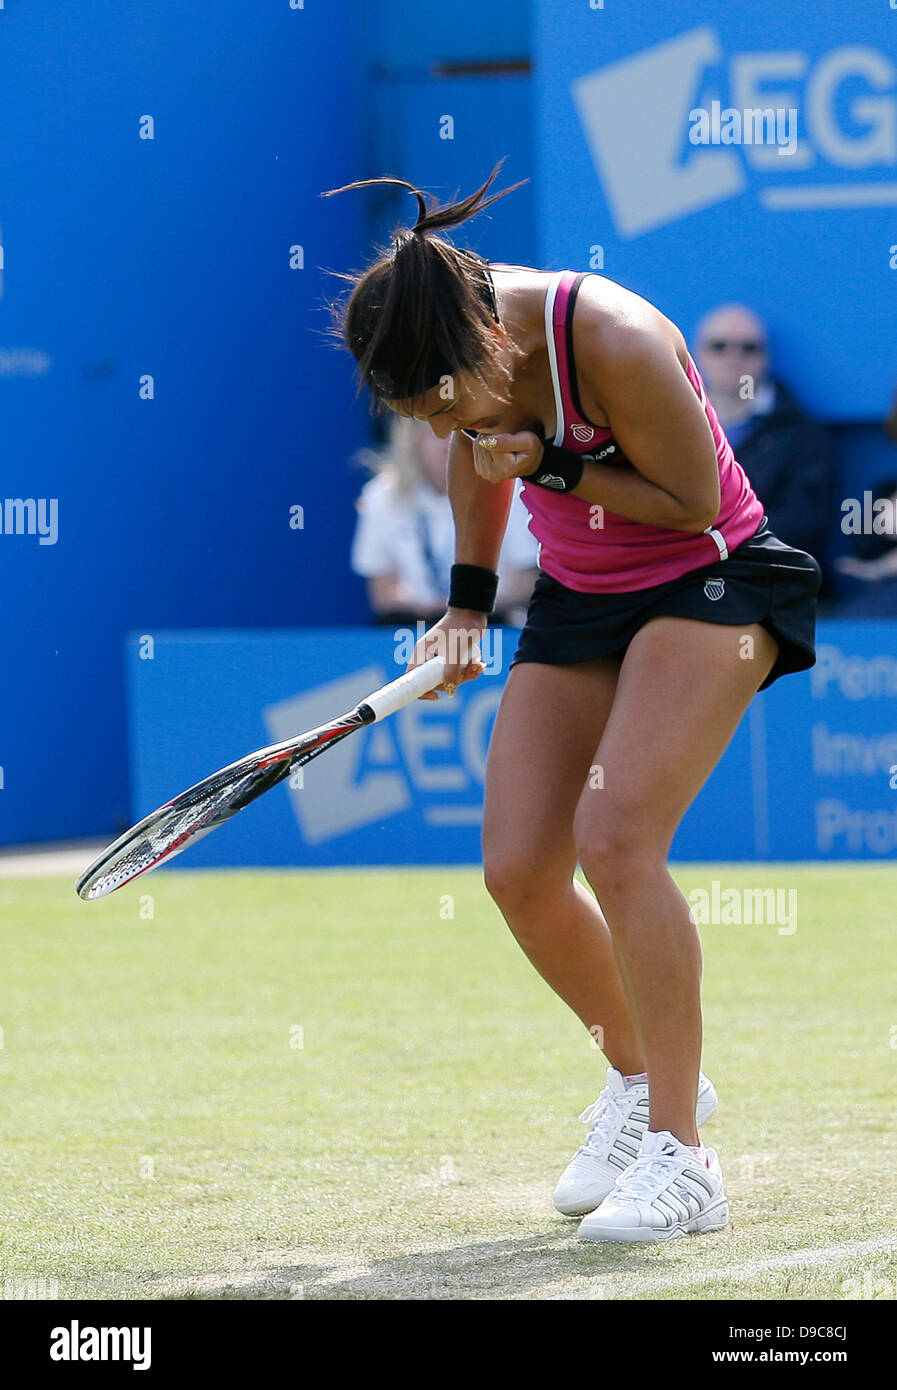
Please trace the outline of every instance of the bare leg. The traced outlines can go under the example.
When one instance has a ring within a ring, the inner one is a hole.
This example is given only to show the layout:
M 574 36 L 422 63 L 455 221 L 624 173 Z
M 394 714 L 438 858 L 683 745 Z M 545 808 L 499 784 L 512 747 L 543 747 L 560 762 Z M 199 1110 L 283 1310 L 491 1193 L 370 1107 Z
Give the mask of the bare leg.
M 612 934 L 616 957 L 635 1030 L 641 1042 L 650 1083 L 650 1129 L 670 1131 L 683 1143 L 696 1145 L 695 1112 L 702 1035 L 700 1001 L 701 958 L 699 940 L 686 903 L 669 874 L 665 861 L 678 823 L 725 750 L 751 698 L 775 662 L 776 641 L 757 624 L 743 630 L 676 618 L 660 618 L 647 623 L 634 638 L 622 663 L 612 707 L 593 762 L 602 768 L 603 787 L 584 786 L 576 814 L 576 839 L 584 871 L 599 900 Z
M 483 835 L 486 884 L 519 943 L 541 975 L 590 1030 L 612 1065 L 625 1073 L 641 1072 L 645 1067 L 616 966 L 610 934 L 596 901 L 573 877 L 577 859 L 573 830 L 574 813 L 614 698 L 619 662 L 615 659 L 564 666 L 522 664 L 511 671 L 489 749 Z

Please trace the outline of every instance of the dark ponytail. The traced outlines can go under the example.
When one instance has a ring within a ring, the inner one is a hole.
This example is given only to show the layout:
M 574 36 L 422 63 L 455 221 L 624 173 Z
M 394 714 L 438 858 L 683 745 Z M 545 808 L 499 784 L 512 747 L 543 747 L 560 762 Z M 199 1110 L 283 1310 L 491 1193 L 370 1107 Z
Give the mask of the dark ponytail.
M 414 226 L 399 228 L 393 235 L 391 248 L 379 256 L 360 276 L 342 276 L 353 286 L 347 300 L 337 310 L 337 332 L 360 366 L 360 388 L 367 382 L 376 396 L 394 401 L 412 401 L 422 396 L 444 376 L 463 370 L 481 377 L 485 366 L 494 358 L 497 342 L 492 327 L 498 318 L 488 263 L 474 252 L 458 248 L 436 233 L 459 226 L 521 184 L 486 196 L 501 168 L 501 160 L 485 183 L 468 197 L 443 206 L 404 179 L 384 177 L 360 181 L 321 194 L 327 197 L 356 188 L 386 185 L 404 188 L 415 196 L 419 210 Z

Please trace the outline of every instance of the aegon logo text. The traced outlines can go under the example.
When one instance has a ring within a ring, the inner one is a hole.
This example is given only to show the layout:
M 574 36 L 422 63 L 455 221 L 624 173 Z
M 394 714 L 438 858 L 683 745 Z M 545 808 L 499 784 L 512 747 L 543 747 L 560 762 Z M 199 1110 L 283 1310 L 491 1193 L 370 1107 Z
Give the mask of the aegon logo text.
M 897 66 L 893 57 L 869 45 L 848 43 L 815 59 L 800 49 L 730 54 L 728 64 L 728 90 L 722 104 L 740 110 L 792 109 L 800 111 L 799 137 L 793 155 L 783 161 L 775 145 L 761 143 L 696 147 L 689 140 L 689 114 L 721 94 L 704 88 L 708 70 L 726 60 L 717 30 L 705 25 L 576 80 L 572 85 L 573 97 L 619 236 L 630 239 L 746 192 L 749 170 L 772 177 L 758 192 L 761 204 L 772 211 L 897 205 L 897 180 L 880 178 L 881 171 L 897 175 Z M 834 182 L 819 181 L 826 168 L 854 176 Z

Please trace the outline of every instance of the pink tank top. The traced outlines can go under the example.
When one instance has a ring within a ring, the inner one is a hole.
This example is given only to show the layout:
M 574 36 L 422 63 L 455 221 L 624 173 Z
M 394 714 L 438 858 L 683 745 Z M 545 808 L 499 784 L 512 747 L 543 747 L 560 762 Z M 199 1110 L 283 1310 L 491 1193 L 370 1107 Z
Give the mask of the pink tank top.
M 717 560 L 721 560 L 756 531 L 764 512 L 719 423 L 694 362 L 688 357 L 687 375 L 705 411 L 715 441 L 719 470 L 721 502 L 717 521 L 703 533 L 677 531 L 636 522 L 598 508 L 573 494 L 556 493 L 546 488 L 526 484 L 520 494 L 531 515 L 530 529 L 539 541 L 539 565 L 544 572 L 570 589 L 582 592 L 623 592 L 653 587 Z M 557 414 L 557 427 L 553 444 L 599 462 L 621 455 L 609 429 L 594 426 L 585 419 L 579 399 L 572 356 L 572 327 L 575 299 L 585 275 L 566 270 L 552 276 L 545 303 L 546 333 Z

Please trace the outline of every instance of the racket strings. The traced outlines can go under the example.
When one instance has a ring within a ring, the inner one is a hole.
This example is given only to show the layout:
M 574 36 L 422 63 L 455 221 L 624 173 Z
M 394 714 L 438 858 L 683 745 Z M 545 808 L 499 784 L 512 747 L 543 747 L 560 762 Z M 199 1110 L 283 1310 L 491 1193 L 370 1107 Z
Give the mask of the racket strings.
M 214 828 L 237 810 L 240 796 L 253 780 L 251 773 L 236 783 L 227 784 L 191 805 L 174 807 L 136 838 L 122 845 L 118 853 L 109 860 L 91 883 L 89 897 L 104 896 L 167 858 L 171 857 L 202 834 Z
M 111 846 L 87 868 L 75 886 L 80 897 L 90 900 L 105 896 L 149 870 L 173 858 L 200 837 L 210 832 L 290 774 L 294 768 L 302 767 L 324 750 L 375 719 L 368 706 L 361 706 L 340 720 L 309 732 L 299 740 L 292 740 L 261 751 L 213 775 L 140 822 Z

